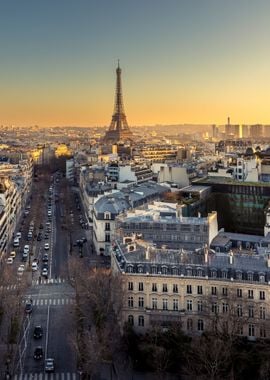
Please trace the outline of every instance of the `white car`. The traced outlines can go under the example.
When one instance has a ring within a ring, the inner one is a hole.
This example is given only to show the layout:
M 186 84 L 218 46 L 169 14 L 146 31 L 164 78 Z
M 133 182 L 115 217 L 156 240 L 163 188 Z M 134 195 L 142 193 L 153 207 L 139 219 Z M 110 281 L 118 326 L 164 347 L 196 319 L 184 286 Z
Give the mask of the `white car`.
M 43 268 L 42 270 L 42 274 L 41 272 L 42 276 L 43 276 L 47 277 L 48 275 L 48 269 L 47 268 Z
M 37 271 L 38 270 L 38 266 L 37 262 L 33 262 L 32 265 L 32 271 Z
M 45 250 L 49 250 L 49 248 L 50 248 L 48 243 L 45 243 L 44 248 Z
M 19 247 L 19 239 L 16 237 L 13 242 L 13 247 Z
M 16 257 L 16 253 L 17 252 L 13 251 L 10 253 L 10 257 L 14 259 Z
M 11 257 L 9 257 L 6 262 L 8 263 L 6 264 L 13 264 L 13 258 Z
M 19 266 L 17 272 L 18 276 L 22 276 L 23 273 L 25 269 L 24 265 L 23 264 Z
M 52 211 L 50 210 L 48 210 L 48 216 L 52 216 Z
M 28 254 L 30 249 L 29 245 L 25 245 L 24 248 L 24 254 Z
M 21 239 L 22 236 L 21 232 L 17 232 L 16 234 L 16 238 Z

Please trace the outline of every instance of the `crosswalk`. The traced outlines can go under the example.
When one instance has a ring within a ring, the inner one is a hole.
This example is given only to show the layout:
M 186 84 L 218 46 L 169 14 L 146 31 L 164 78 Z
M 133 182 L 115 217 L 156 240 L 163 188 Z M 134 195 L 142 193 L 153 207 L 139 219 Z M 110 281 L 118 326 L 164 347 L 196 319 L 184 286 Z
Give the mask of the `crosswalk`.
M 67 282 L 67 280 L 66 278 L 62 278 L 58 277 L 60 278 L 55 278 L 47 279 L 41 278 L 41 280 L 38 279 L 32 280 L 32 286 L 36 285 L 40 285 L 57 284 L 61 284 Z
M 41 278 L 41 280 L 38 279 L 32 280 L 32 286 L 41 285 L 58 284 L 62 284 L 67 282 L 69 281 L 65 278 L 55 278 L 47 279 Z M 0 286 L 0 292 L 3 291 L 10 291 L 15 290 L 19 287 L 18 286 L 17 284 L 12 284 L 8 285 L 4 285 Z
M 72 372 L 60 373 L 46 373 L 42 372 L 44 373 L 32 373 L 18 374 L 14 375 L 13 380 L 78 380 L 80 376 L 78 375 L 80 374 Z
M 33 299 L 32 302 L 33 306 L 60 306 L 71 305 L 75 304 L 75 299 L 73 298 L 44 298 L 45 299 L 41 298 L 37 299 Z

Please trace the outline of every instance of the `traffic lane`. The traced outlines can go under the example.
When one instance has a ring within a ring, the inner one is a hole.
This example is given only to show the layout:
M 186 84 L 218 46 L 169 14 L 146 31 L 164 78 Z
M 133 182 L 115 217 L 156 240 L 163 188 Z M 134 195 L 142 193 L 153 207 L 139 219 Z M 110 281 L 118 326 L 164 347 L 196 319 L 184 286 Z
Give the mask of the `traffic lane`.
M 56 372 L 76 372 L 76 354 L 74 348 L 73 342 L 75 338 L 74 334 L 76 330 L 75 318 L 74 317 L 75 307 L 71 305 L 61 307 L 53 306 L 50 307 L 50 319 L 49 324 L 48 345 L 47 356 L 55 359 Z
M 27 341 L 27 345 L 23 369 L 24 367 L 24 373 L 39 372 L 43 372 L 44 368 L 45 351 L 46 337 L 47 313 L 48 307 L 41 307 L 33 306 L 33 310 L 30 321 L 30 327 Z M 43 359 L 39 360 L 35 360 L 33 357 L 35 348 L 39 346 L 43 347 Z M 41 339 L 35 339 L 33 336 L 34 328 L 39 325 L 43 327 L 43 335 Z
M 55 238 L 53 249 L 52 260 L 52 277 L 61 277 L 65 278 L 68 277 L 68 251 L 69 253 L 68 235 L 67 231 L 61 228 L 61 223 L 60 206 L 58 202 L 55 207 L 55 224 L 54 228 Z

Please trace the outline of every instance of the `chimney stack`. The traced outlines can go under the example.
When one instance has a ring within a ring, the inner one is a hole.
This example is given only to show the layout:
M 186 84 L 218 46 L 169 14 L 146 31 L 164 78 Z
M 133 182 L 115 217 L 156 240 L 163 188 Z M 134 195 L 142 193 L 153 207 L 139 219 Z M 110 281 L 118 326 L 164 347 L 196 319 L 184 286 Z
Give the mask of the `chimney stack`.
M 230 250 L 229 255 L 229 264 L 232 265 L 233 265 L 233 259 L 234 255 L 232 250 Z

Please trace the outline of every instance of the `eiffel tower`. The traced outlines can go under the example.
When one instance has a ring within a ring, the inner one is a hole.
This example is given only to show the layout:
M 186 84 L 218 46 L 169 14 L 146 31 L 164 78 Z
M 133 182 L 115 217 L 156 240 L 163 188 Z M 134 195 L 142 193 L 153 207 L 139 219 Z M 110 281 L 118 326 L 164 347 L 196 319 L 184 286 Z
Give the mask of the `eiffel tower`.
M 110 143 L 114 144 L 120 141 L 132 141 L 133 135 L 129 128 L 124 110 L 122 94 L 121 73 L 121 69 L 119 65 L 119 59 L 118 61 L 118 66 L 116 70 L 116 83 L 115 102 L 114 111 L 109 129 L 106 133 L 104 138 L 104 142 Z

